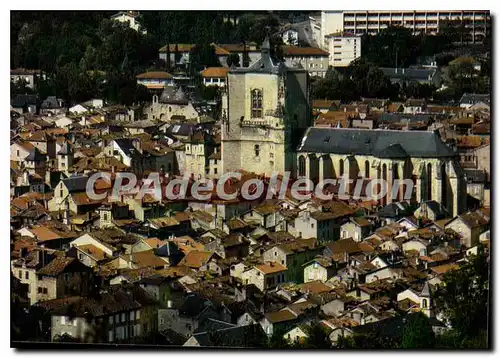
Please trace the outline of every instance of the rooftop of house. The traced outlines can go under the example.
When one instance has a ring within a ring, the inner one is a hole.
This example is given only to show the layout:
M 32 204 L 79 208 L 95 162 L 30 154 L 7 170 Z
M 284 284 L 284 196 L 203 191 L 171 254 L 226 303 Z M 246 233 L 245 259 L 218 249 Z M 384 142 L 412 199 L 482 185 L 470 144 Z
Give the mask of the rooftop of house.
M 266 275 L 268 274 L 272 274 L 286 271 L 287 269 L 286 267 L 280 264 L 272 262 L 262 264 L 254 267 Z
M 229 68 L 223 67 L 209 67 L 202 71 L 201 72 L 201 76 L 205 78 L 226 78 L 229 71 Z
M 149 71 L 151 72 L 147 72 L 136 75 L 136 78 L 139 79 L 156 79 L 160 80 L 165 79 L 170 79 L 174 77 L 169 73 L 164 71 Z
M 206 251 L 190 250 L 186 255 L 179 263 L 178 265 L 188 267 L 194 269 L 198 269 L 203 266 L 207 264 L 214 254 L 214 252 Z M 182 251 L 182 246 L 181 249 Z

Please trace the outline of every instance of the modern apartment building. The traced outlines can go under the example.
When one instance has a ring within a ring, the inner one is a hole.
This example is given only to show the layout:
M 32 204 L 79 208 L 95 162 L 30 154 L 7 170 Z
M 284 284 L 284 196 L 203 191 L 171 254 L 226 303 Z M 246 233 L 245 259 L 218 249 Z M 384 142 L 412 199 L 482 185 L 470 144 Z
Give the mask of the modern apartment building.
M 347 67 L 353 61 L 361 56 L 361 35 L 357 35 L 346 33 L 337 33 L 328 35 L 325 38 L 329 54 L 329 65 L 335 67 Z
M 322 11 L 321 18 L 321 38 L 324 40 L 322 46 L 326 49 L 328 45 L 325 40 L 326 35 L 339 32 L 350 32 L 354 34 L 371 33 L 376 33 L 390 25 L 410 28 L 416 33 L 422 32 L 429 33 L 438 33 L 440 28 L 440 24 L 447 20 L 461 20 L 471 35 L 465 40 L 473 42 L 481 41 L 489 30 L 490 12 L 486 10 L 434 10 L 430 11 L 420 10 L 383 10 L 379 11 L 371 10 L 367 11 L 357 10 L 350 11 Z

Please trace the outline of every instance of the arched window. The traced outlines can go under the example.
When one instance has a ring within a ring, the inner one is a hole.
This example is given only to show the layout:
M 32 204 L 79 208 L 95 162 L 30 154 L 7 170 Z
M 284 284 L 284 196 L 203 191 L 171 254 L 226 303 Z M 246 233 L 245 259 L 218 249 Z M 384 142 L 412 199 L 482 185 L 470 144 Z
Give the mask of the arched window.
M 299 172 L 299 176 L 305 176 L 306 167 L 305 158 L 303 156 L 299 156 L 299 161 L 298 166 Z
M 365 178 L 370 178 L 370 165 L 368 160 L 366 160 L 365 163 Z
M 254 118 L 262 118 L 263 116 L 262 103 L 262 91 L 257 89 L 253 89 L 251 93 L 251 117 Z
M 427 299 L 423 299 L 422 302 L 422 308 L 427 308 Z
M 339 164 L 339 176 L 343 176 L 344 174 L 344 160 L 342 159 L 340 159 Z

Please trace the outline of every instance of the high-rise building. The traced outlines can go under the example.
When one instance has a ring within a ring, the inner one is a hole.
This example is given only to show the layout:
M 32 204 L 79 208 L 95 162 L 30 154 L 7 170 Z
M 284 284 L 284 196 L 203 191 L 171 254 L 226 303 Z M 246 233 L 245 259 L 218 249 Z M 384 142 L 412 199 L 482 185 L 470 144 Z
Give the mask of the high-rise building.
M 349 11 L 322 11 L 321 18 L 321 38 L 323 41 L 322 47 L 326 48 L 325 37 L 330 34 L 340 32 L 349 32 L 354 34 L 371 33 L 376 33 L 390 26 L 402 26 L 412 29 L 414 33 L 438 33 L 443 24 L 449 20 L 457 20 L 464 24 L 465 28 L 469 30 L 467 38 L 463 41 L 476 42 L 481 42 L 489 31 L 490 23 L 490 12 L 486 10 L 434 10 L 430 11 L 420 10 L 383 10 L 379 11 L 371 10 L 367 11 L 357 10 Z

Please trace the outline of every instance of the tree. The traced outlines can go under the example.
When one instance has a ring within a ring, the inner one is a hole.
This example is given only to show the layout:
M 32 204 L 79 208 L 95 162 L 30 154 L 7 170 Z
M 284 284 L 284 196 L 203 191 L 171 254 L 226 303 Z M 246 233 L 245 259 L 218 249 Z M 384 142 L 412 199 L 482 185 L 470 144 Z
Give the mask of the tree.
M 250 63 L 250 58 L 248 53 L 248 49 L 246 43 L 244 43 L 244 45 L 242 57 L 242 66 L 246 68 L 249 67 Z
M 179 64 L 179 61 L 180 63 L 182 57 L 181 53 L 180 53 L 178 48 L 178 44 L 177 43 L 175 44 L 174 55 L 175 65 Z
M 404 91 L 407 98 L 423 98 L 427 99 L 433 96 L 433 93 L 438 89 L 434 86 L 426 83 L 420 83 L 416 82 L 410 84 L 404 88 Z
M 284 338 L 285 330 L 279 328 L 274 330 L 272 336 L 268 339 L 267 348 L 278 349 L 283 349 L 290 348 L 290 345 L 288 341 Z
M 413 314 L 409 315 L 408 320 L 405 325 L 403 331 L 403 336 L 402 341 L 401 348 L 410 349 L 422 349 L 433 348 L 435 342 L 435 338 L 434 333 L 430 324 L 427 316 L 421 312 L 418 312 Z
M 167 45 L 167 50 L 166 57 L 167 55 L 166 62 L 166 66 L 168 72 L 171 68 L 171 61 L 170 44 L 168 40 Z
M 218 56 L 216 55 L 215 48 L 212 44 L 197 44 L 191 49 L 190 53 L 191 69 L 197 72 L 205 67 L 220 67 L 221 65 Z
M 232 67 L 233 65 L 236 67 L 240 67 L 240 59 L 239 54 L 235 53 L 231 53 L 227 58 L 226 62 L 227 62 L 228 67 Z
M 306 328 L 307 332 L 307 337 L 304 343 L 300 344 L 299 343 L 299 347 L 307 348 L 322 349 L 327 349 L 332 347 L 332 344 L 330 340 L 327 331 L 320 323 L 316 323 Z
M 467 263 L 458 270 L 452 270 L 445 274 L 444 279 L 444 284 L 439 286 L 434 296 L 435 305 L 439 313 L 443 315 L 444 319 L 453 329 L 458 338 L 475 337 L 488 329 L 489 287 L 489 257 L 486 253 L 483 246 L 481 244 L 478 249 L 478 255 L 469 257 Z

